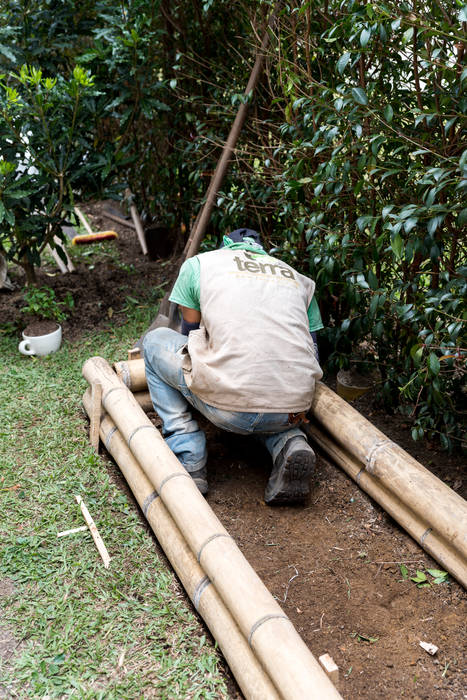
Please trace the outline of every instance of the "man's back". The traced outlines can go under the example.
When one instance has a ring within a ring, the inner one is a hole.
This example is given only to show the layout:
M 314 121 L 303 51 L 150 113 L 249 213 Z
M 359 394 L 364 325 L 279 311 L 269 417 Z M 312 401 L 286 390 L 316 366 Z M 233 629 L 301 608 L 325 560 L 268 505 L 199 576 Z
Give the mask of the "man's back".
M 310 335 L 307 311 L 314 293 L 314 283 L 283 262 L 263 253 L 225 248 L 198 256 L 200 267 L 200 308 L 202 319 L 201 329 L 189 333 L 188 354 L 184 360 L 185 377 L 188 387 L 208 403 L 225 410 L 298 413 L 308 409 L 311 403 L 315 382 L 322 374 L 316 359 L 312 340 Z

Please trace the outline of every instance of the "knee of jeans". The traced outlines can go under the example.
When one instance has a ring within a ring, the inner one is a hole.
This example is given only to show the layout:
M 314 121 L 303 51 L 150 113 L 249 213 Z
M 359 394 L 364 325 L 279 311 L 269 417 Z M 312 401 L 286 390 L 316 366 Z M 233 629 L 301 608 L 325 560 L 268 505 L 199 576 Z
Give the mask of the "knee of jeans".
M 147 333 L 144 338 L 143 343 L 143 350 L 149 349 L 153 345 L 163 341 L 167 335 L 167 331 L 172 330 L 165 327 L 161 327 L 152 330 Z
M 143 355 L 148 361 L 153 353 L 159 354 L 159 349 L 165 349 L 173 340 L 173 336 L 176 332 L 171 329 L 164 327 L 159 327 L 147 333 L 143 341 Z

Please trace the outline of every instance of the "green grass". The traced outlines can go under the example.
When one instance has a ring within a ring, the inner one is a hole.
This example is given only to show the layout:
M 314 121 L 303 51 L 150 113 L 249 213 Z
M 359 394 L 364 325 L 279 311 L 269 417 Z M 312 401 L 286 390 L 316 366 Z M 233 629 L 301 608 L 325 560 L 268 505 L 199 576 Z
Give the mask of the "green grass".
M 125 358 L 126 351 L 147 324 L 155 309 L 134 305 L 128 324 L 111 331 L 87 337 L 73 347 L 65 342 L 59 352 L 44 358 L 24 357 L 17 352 L 18 338 L 0 337 L 0 535 L 2 543 L 0 580 L 13 580 L 14 594 L 0 600 L 3 608 L 0 626 L 12 632 L 19 644 L 15 652 L 0 665 L 0 681 L 12 697 L 89 698 L 229 698 L 218 653 L 180 591 L 180 586 L 158 551 L 152 536 L 138 514 L 137 508 L 113 475 L 116 467 L 108 460 L 94 454 L 88 444 L 87 423 L 81 408 L 81 398 L 86 386 L 80 370 L 87 357 L 100 354 L 110 362 Z M 80 493 L 94 518 L 111 556 L 110 570 L 105 569 L 88 531 L 57 539 L 58 531 L 83 525 L 83 518 L 73 495 Z

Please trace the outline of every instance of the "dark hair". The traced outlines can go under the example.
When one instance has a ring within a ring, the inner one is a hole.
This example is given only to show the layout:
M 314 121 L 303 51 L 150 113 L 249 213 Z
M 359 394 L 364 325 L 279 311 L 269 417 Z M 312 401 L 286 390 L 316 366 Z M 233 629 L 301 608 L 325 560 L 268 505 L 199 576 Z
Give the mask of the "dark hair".
M 235 243 L 242 242 L 245 237 L 248 237 L 252 239 L 257 243 L 262 246 L 262 241 L 259 233 L 254 230 L 246 228 L 239 228 L 227 234 L 230 239 Z

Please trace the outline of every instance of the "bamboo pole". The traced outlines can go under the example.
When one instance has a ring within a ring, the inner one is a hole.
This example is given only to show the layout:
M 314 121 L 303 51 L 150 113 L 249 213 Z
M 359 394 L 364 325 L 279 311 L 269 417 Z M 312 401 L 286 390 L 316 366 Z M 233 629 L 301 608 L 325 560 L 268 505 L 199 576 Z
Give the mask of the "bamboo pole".
M 144 391 L 148 389 L 145 371 L 145 365 L 143 357 L 135 360 L 129 360 L 116 362 L 113 366 L 117 375 L 132 392 Z
M 195 608 L 203 618 L 218 644 L 245 697 L 252 700 L 277 700 L 280 696 L 265 673 L 215 589 L 186 543 L 166 508 L 126 444 L 111 418 L 105 412 L 101 422 L 100 437 L 119 466 L 137 501 L 176 573 L 183 585 Z M 88 388 L 83 397 L 83 404 L 89 416 L 91 409 L 91 396 Z
M 264 669 L 286 700 L 339 698 L 340 696 L 287 617 L 242 554 L 233 540 L 213 512 L 185 470 L 144 413 L 132 395 L 103 358 L 96 357 L 87 360 L 83 367 L 83 374 L 89 383 L 100 380 L 103 387 L 103 406 L 115 423 L 134 456 L 155 488 L 201 566 L 209 577 Z
M 150 395 L 148 391 L 140 391 L 133 394 L 136 400 L 142 409 L 146 412 L 154 410 L 153 404 Z
M 455 548 L 463 559 L 467 561 L 467 502 L 373 425 L 356 410 L 322 383 L 318 383 L 316 389 L 311 410 L 312 415 L 326 429 L 333 440 L 352 454 L 371 476 L 378 478 L 382 483 L 423 521 L 427 520 L 427 532 L 429 529 Z
M 332 438 L 321 446 L 343 467 L 337 456 L 337 447 L 342 447 L 355 462 L 355 469 L 361 474 L 357 483 L 365 490 L 364 483 L 368 483 L 366 476 L 375 477 L 370 483 L 377 483 L 381 488 L 377 500 L 392 516 L 393 503 L 397 501 L 403 506 L 400 517 L 394 513 L 395 519 L 411 534 L 411 530 L 406 526 L 402 512 L 412 512 L 418 524 L 412 537 L 465 586 L 465 563 L 467 559 L 467 502 L 399 446 L 390 440 L 350 405 L 322 383 L 317 383 L 311 413 Z M 135 391 L 143 391 L 147 386 L 144 370 L 144 359 L 115 364 L 116 370 L 124 382 Z M 459 562 L 464 562 L 460 569 Z
M 134 346 L 141 348 L 145 336 L 149 331 L 162 325 L 175 328 L 177 324 L 175 317 L 177 305 L 169 301 L 170 294 L 183 262 L 188 258 L 197 254 L 211 216 L 219 190 L 225 177 L 229 164 L 248 112 L 250 100 L 259 82 L 265 62 L 266 52 L 270 39 L 270 35 L 283 0 L 278 0 L 274 6 L 267 22 L 267 26 L 260 46 L 256 53 L 255 61 L 244 94 L 244 98 L 240 105 L 208 187 L 204 202 L 196 217 L 195 221 L 190 233 L 169 290 L 161 301 L 157 316 L 149 327 L 140 337 Z
M 98 381 L 91 386 L 91 401 L 90 422 L 90 428 L 89 435 L 91 445 L 97 454 L 99 450 L 99 431 L 101 415 L 102 386 Z
M 54 236 L 54 241 L 57 247 L 59 247 L 63 252 L 65 256 L 66 260 L 66 270 L 69 272 L 74 272 L 76 269 L 72 261 L 69 256 L 65 246 L 64 245 L 62 240 L 58 236 Z M 56 252 L 53 248 L 52 253 Z
M 415 513 L 402 501 L 383 485 L 381 480 L 366 472 L 361 463 L 344 448 L 338 445 L 322 430 L 311 422 L 301 427 L 355 482 L 412 536 L 415 541 L 461 583 L 467 589 L 467 564 L 465 558 L 447 541 L 439 534 L 430 529 L 427 519 L 421 519 L 419 515 Z
M 225 144 L 220 158 L 210 182 L 203 207 L 185 246 L 184 254 L 187 259 L 196 254 L 198 250 L 215 204 L 217 195 L 225 175 L 248 112 L 249 104 L 248 98 L 254 93 L 262 73 L 266 55 L 266 51 L 269 43 L 271 30 L 274 25 L 281 3 L 277 1 L 269 18 L 267 27 L 262 40 L 261 46 L 257 52 L 255 62 L 247 85 L 244 94 L 245 101 L 241 103 Z
M 134 398 L 145 413 L 153 410 L 153 405 L 148 391 L 137 392 L 133 394 Z M 101 404 L 99 410 L 99 415 L 101 421 L 106 413 Z M 91 400 L 92 394 L 92 387 L 90 386 L 86 391 L 85 395 Z M 89 418 L 91 414 L 87 411 Z

